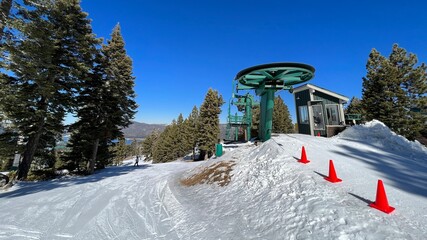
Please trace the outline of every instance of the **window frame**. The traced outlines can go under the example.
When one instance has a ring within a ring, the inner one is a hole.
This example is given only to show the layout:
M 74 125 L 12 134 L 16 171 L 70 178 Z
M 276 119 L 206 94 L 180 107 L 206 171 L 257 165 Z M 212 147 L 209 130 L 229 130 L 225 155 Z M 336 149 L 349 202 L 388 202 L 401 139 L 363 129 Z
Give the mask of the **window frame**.
M 308 105 L 304 105 L 302 106 L 298 106 L 298 110 L 299 116 L 298 123 L 301 124 L 310 124 L 309 122 L 309 118 Z
M 327 119 L 328 125 L 340 125 L 340 115 L 339 110 L 340 112 L 339 105 L 340 104 L 326 104 L 325 106 L 327 115 Z M 328 114 L 329 114 L 328 110 L 330 106 L 335 106 L 336 108 L 336 118 L 337 116 L 336 124 L 331 124 L 333 123 L 329 122 Z

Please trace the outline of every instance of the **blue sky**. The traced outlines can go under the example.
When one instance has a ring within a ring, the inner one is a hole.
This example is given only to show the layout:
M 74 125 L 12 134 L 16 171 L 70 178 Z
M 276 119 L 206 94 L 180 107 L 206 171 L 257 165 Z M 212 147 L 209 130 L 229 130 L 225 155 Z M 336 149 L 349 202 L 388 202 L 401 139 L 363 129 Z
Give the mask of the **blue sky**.
M 161 0 L 154 1 L 142 0 L 82 0 L 82 8 L 89 14 L 95 34 L 99 37 L 109 38 L 112 29 L 119 21 L 126 44 L 126 49 L 133 62 L 137 100 L 139 108 L 134 120 L 149 123 L 169 123 L 181 113 L 186 117 L 191 111 L 194 105 L 200 107 L 208 88 L 218 89 L 225 101 L 220 121 L 225 124 L 228 105 L 232 90 L 232 82 L 237 72 L 250 66 L 273 62 L 300 62 L 309 64 L 316 68 L 315 77 L 310 83 L 350 97 L 361 97 L 362 77 L 366 75 L 365 65 L 370 51 L 375 48 L 388 57 L 393 43 L 397 43 L 408 51 L 417 54 L 419 62 L 427 62 L 427 16 L 425 12 L 427 3 L 423 1 L 286 1 L 233 1 L 217 0 L 213 1 Z M 295 122 L 294 96 L 285 90 L 279 93 L 288 107 Z

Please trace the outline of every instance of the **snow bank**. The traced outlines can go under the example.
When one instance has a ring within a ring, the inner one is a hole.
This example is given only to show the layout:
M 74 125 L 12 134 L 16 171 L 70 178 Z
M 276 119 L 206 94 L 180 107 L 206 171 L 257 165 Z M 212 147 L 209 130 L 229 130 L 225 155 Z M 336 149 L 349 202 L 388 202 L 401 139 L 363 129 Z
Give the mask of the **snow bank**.
M 417 141 L 412 142 L 402 136 L 397 134 L 389 129 L 385 124 L 378 120 L 374 120 L 362 125 L 356 125 L 349 128 L 337 135 L 335 138 L 338 138 L 362 142 L 366 142 L 376 146 L 398 151 L 406 151 L 410 150 L 412 154 L 413 153 L 427 154 L 427 148 Z
M 199 162 L 181 161 L 159 164 L 149 164 L 142 162 L 140 167 L 133 167 L 133 158 L 120 166 L 107 168 L 89 176 L 77 178 L 65 178 L 35 183 L 21 182 L 6 192 L 0 192 L 0 220 L 0 239 L 171 239 L 392 239 L 425 239 L 427 232 L 427 161 L 427 153 L 418 154 L 412 158 L 420 161 L 407 161 L 406 148 L 417 146 L 393 133 L 381 123 L 374 121 L 365 125 L 351 128 L 334 138 L 315 137 L 301 134 L 281 134 L 260 145 L 224 145 L 224 156 Z M 216 184 L 199 184 L 189 187 L 182 185 L 180 180 L 220 162 L 233 162 L 232 178 L 228 185 L 221 187 Z M 367 206 L 375 199 L 377 179 L 384 180 L 389 202 L 397 210 L 389 215 Z M 328 160 L 333 158 L 338 175 L 344 181 L 335 185 L 322 178 L 328 175 Z M 306 150 L 310 164 L 299 164 L 295 158 L 300 158 L 302 145 Z M 382 148 L 371 144 L 381 144 Z
M 184 195 L 193 200 L 197 205 L 192 205 L 192 209 L 187 213 L 193 217 L 197 216 L 198 229 L 204 229 L 203 222 L 209 222 L 209 231 L 198 232 L 200 239 L 214 239 L 218 237 L 233 239 L 366 239 L 368 235 L 375 239 L 386 239 L 391 238 L 409 239 L 414 236 L 422 235 L 419 230 L 412 226 L 399 227 L 401 219 L 388 219 L 385 214 L 376 212 L 365 206 L 363 202 L 349 194 L 347 189 L 343 189 L 339 186 L 346 186 L 348 179 L 344 178 L 346 182 L 334 186 L 325 181 L 312 170 L 323 172 L 322 169 L 312 168 L 322 157 L 327 161 L 326 154 L 319 149 L 316 156 L 311 155 L 312 164 L 308 165 L 299 164 L 290 151 L 295 148 L 300 153 L 300 146 L 291 146 L 292 141 L 299 141 L 291 137 L 281 136 L 280 138 L 272 139 L 259 146 L 249 146 L 235 150 L 214 161 L 220 161 L 233 160 L 237 163 L 234 167 L 230 184 L 222 188 L 215 185 L 200 185 L 185 189 L 180 195 Z M 326 141 L 326 138 L 313 138 L 313 140 Z M 314 144 L 318 146 L 323 144 Z

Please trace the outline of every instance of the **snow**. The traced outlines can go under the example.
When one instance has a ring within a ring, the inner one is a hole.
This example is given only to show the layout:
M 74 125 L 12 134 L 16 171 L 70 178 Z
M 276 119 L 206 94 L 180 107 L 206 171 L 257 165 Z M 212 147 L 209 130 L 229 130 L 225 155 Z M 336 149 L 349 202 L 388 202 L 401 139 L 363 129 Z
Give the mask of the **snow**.
M 178 161 L 161 164 L 141 163 L 141 167 L 133 167 L 134 160 L 129 160 L 122 166 L 110 167 L 88 177 L 64 177 L 52 181 L 31 183 L 20 182 L 9 190 L 0 193 L 0 239 L 344 239 L 424 239 L 427 231 L 427 149 L 416 142 L 411 142 L 392 132 L 380 122 L 373 121 L 361 126 L 355 126 L 332 138 L 327 138 L 296 134 L 280 135 L 258 146 L 251 144 L 224 145 L 224 156 L 201 162 Z M 180 179 L 190 176 L 219 161 L 234 161 L 231 181 L 227 186 L 221 187 L 215 184 L 202 184 L 189 187 L 180 184 Z M 378 178 L 383 180 L 390 205 L 396 208 L 390 215 L 367 206 L 375 199 Z M 344 182 L 332 183 L 324 180 L 324 176 L 328 175 L 328 165 L 331 158 L 334 162 L 336 173 Z M 310 164 L 298 163 L 304 145 Z

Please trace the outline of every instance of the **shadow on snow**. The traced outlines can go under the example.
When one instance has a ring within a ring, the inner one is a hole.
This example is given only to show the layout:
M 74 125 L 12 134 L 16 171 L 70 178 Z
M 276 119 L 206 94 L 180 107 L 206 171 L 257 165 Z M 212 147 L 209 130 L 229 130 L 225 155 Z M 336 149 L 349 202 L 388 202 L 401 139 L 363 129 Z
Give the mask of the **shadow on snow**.
M 370 165 L 372 169 L 382 174 L 386 178 L 389 184 L 403 191 L 420 196 L 427 197 L 427 163 L 424 154 L 417 154 L 414 156 L 406 156 L 411 154 L 410 153 L 404 152 L 398 153 L 389 147 L 382 147 L 374 146 L 368 143 L 360 141 L 345 139 L 348 141 L 352 141 L 369 146 L 372 148 L 376 148 L 382 152 L 378 152 L 370 150 L 361 150 L 354 146 L 341 144 L 340 147 L 346 151 L 333 151 L 336 153 L 348 157 L 359 160 Z
M 23 196 L 40 192 L 53 190 L 53 189 L 89 183 L 97 182 L 110 177 L 114 177 L 126 174 L 133 171 L 142 170 L 151 166 L 144 164 L 137 167 L 126 165 L 128 166 L 112 166 L 95 172 L 94 174 L 86 176 L 68 177 L 60 178 L 46 181 L 34 182 L 18 182 L 19 189 L 13 189 L 4 192 L 0 192 L 0 198 L 11 198 Z

